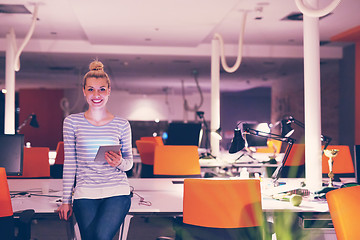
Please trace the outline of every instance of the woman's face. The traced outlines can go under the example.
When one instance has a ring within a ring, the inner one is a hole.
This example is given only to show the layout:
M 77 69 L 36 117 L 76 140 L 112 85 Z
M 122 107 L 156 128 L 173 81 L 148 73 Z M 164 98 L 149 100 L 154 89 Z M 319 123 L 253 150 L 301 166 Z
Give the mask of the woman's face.
M 108 87 L 108 83 L 106 78 L 87 78 L 85 87 L 83 90 L 84 95 L 86 100 L 89 105 L 90 108 L 97 108 L 104 107 L 106 104 L 108 100 L 110 93 L 110 88 Z

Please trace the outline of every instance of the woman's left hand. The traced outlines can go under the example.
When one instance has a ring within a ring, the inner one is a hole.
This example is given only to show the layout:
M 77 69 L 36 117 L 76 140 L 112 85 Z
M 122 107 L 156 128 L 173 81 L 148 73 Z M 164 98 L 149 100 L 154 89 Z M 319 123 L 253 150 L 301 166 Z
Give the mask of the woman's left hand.
M 121 164 L 122 160 L 121 156 L 122 156 L 120 151 L 118 152 L 110 151 L 105 153 L 105 158 L 107 162 L 108 162 L 110 166 L 115 167 L 119 166 Z

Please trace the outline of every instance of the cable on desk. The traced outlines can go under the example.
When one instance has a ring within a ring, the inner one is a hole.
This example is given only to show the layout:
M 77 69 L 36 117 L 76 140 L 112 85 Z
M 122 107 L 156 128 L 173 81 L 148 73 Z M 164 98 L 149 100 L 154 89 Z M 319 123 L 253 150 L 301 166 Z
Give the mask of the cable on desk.
M 15 198 L 17 196 L 24 196 L 29 195 L 29 193 L 24 191 L 18 191 L 20 192 L 16 192 L 14 193 L 10 192 L 10 196 L 11 198 Z
M 31 193 L 30 192 L 29 197 L 34 196 L 39 196 L 50 197 L 54 197 L 58 198 L 62 196 L 54 195 L 40 194 L 35 194 Z
M 136 192 L 135 191 L 134 187 L 132 186 L 130 186 L 131 190 L 132 197 L 134 195 L 138 197 L 139 197 L 139 203 L 137 204 L 141 205 L 150 206 L 152 205 L 151 201 L 149 201 L 145 200 L 145 198 L 141 196 L 141 195 Z

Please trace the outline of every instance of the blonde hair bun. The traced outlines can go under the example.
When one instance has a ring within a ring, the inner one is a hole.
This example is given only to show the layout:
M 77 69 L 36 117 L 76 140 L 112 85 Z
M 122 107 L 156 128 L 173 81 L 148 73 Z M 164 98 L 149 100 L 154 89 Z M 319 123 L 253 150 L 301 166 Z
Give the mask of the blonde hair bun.
M 90 71 L 103 71 L 104 69 L 104 65 L 102 64 L 103 63 L 97 60 L 94 60 L 94 61 L 90 63 L 89 68 Z

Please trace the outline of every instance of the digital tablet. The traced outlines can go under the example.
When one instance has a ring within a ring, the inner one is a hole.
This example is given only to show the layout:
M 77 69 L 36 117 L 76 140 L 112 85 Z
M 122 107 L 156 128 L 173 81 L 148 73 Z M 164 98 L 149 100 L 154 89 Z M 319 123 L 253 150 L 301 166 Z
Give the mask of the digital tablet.
M 105 153 L 111 151 L 115 152 L 119 152 L 121 147 L 120 143 L 119 145 L 110 145 L 100 146 L 97 153 L 94 161 L 101 162 L 106 162 L 105 155 Z

